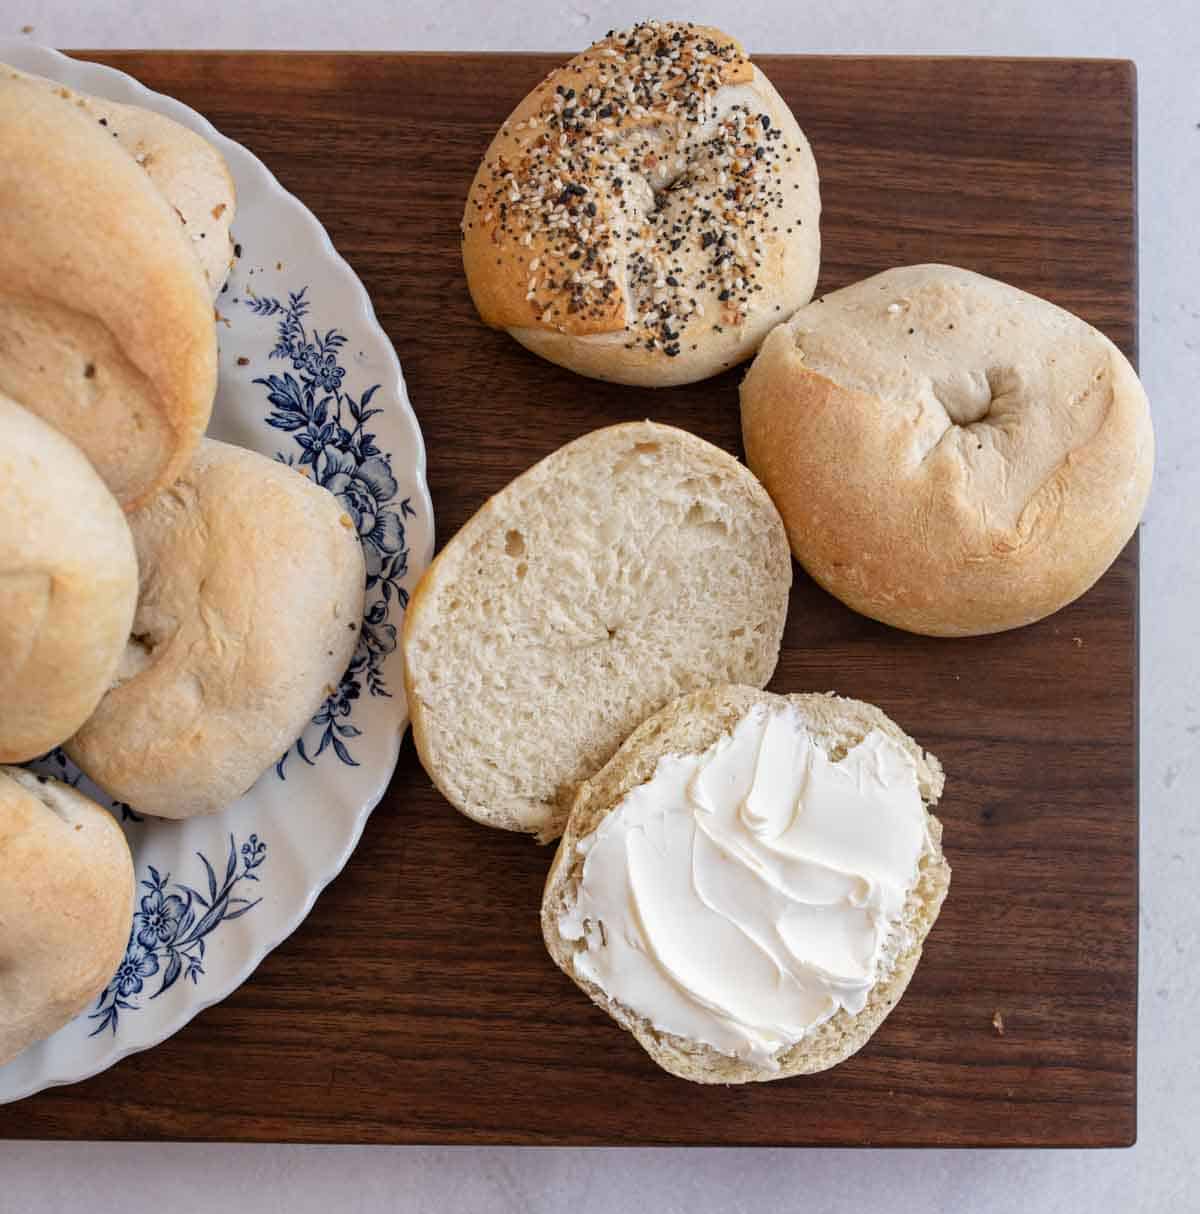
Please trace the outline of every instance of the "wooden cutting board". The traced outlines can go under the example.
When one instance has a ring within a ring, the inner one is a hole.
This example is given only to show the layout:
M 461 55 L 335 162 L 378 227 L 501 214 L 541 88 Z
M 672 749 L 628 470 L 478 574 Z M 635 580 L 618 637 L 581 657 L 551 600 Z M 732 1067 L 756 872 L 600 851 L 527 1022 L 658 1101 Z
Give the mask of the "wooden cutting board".
M 371 818 L 356 854 L 298 932 L 266 960 L 243 988 L 164 1044 L 89 1081 L 0 1109 L 0 1136 L 396 1143 L 1122 1145 L 1134 1141 L 1137 962 L 1137 541 L 1091 593 L 1047 622 L 1009 634 L 960 642 L 910 637 L 852 614 L 798 573 L 774 690 L 833 689 L 877 703 L 944 760 L 949 780 L 940 810 L 954 875 L 951 893 L 905 1000 L 861 1054 L 824 1076 L 730 1089 L 699 1088 L 668 1077 L 554 968 L 542 949 L 536 915 L 550 851 L 459 817 L 433 789 L 406 742 L 390 792 Z M 426 440 L 439 537 L 448 538 L 489 493 L 558 445 L 598 425 L 647 416 L 690 429 L 738 454 L 737 371 L 703 384 L 658 392 L 591 383 L 538 360 L 477 321 L 460 272 L 458 226 L 466 189 L 493 130 L 557 59 L 543 56 L 122 53 L 96 56 L 187 102 L 257 153 L 315 212 L 364 281 L 397 348 Z M 812 143 L 823 179 L 823 291 L 895 264 L 943 260 L 995 275 L 1077 311 L 1136 354 L 1135 68 L 1125 61 L 762 57 L 758 61 L 793 107 Z

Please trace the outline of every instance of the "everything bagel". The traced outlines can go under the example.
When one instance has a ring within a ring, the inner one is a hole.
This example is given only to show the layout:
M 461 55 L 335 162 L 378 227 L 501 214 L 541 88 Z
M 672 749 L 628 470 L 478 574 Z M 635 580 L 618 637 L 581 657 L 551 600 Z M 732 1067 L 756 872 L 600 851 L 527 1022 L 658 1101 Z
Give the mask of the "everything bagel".
M 659 386 L 702 380 L 751 356 L 769 330 L 810 299 L 820 263 L 818 174 L 808 143 L 787 106 L 737 42 L 714 28 L 650 21 L 603 39 L 550 75 L 521 102 L 493 140 L 472 184 L 463 220 L 463 257 L 471 294 L 484 322 L 505 330 L 535 353 L 585 375 L 629 384 Z

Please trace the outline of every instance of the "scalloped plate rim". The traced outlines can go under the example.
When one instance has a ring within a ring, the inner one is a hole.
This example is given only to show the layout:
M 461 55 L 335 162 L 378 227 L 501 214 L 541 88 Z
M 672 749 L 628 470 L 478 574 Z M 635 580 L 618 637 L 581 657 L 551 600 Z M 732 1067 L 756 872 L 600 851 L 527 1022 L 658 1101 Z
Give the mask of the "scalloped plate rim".
M 205 116 L 174 98 L 151 89 L 120 69 L 67 55 L 55 49 L 26 41 L 0 39 L 0 61 L 110 100 L 142 104 L 199 131 L 226 153 L 233 149 L 235 158 L 244 157 L 265 186 L 286 205 L 292 204 L 317 240 L 320 251 L 343 273 L 357 295 L 362 323 L 379 335 L 398 391 L 394 413 L 410 434 L 415 454 L 414 489 L 428 521 L 428 537 L 421 551 L 414 552 L 416 570 L 423 571 L 431 562 L 435 546 L 435 519 L 427 481 L 427 455 L 423 435 L 409 396 L 396 349 L 377 317 L 371 297 L 352 266 L 335 247 L 322 223 L 303 201 L 284 187 L 264 162 L 251 150 L 221 133 Z M 321 893 L 340 875 L 357 847 L 369 817 L 387 792 L 409 720 L 407 704 L 397 723 L 391 757 L 380 783 L 360 808 L 342 851 L 311 883 L 299 908 L 283 918 L 283 931 L 270 933 L 249 954 L 227 985 L 209 997 L 199 997 L 189 1003 L 147 1041 L 130 1044 L 74 1072 L 39 1076 L 12 1095 L 0 1095 L 0 1105 L 16 1102 L 48 1089 L 78 1083 L 102 1073 L 126 1058 L 162 1044 L 189 1024 L 198 1014 L 229 997 L 248 980 L 266 957 L 288 939 L 306 920 Z M 131 98 L 112 94 L 120 88 Z

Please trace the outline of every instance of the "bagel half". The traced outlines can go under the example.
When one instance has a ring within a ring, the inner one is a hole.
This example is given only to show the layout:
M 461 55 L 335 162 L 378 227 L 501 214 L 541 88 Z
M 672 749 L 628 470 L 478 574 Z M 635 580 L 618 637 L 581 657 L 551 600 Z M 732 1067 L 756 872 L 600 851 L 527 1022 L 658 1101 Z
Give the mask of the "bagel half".
M 84 113 L 135 160 L 170 205 L 202 269 L 212 298 L 221 291 L 232 263 L 234 247 L 231 231 L 236 202 L 235 185 L 223 157 L 208 140 L 172 119 L 142 106 L 123 104 L 72 90 L 59 83 L 0 64 L 0 72 L 31 82 Z
M 17 768 L 0 768 L 0 1066 L 69 1022 L 105 989 L 121 961 L 129 938 L 134 894 L 134 872 L 129 848 L 120 827 L 108 812 L 67 784 Z
M 605 762 L 639 721 L 684 691 L 718 682 L 767 683 L 776 666 L 791 581 L 791 563 L 782 524 L 764 490 L 736 459 L 698 437 L 671 427 L 645 422 L 608 427 L 585 435 L 548 456 L 487 502 L 445 547 L 420 581 L 406 612 L 403 639 L 406 683 L 416 749 L 427 772 L 454 807 L 483 824 L 534 834 L 543 842 L 559 836 L 577 784 Z
M 727 1084 L 769 1080 L 822 1071 L 843 1061 L 862 1048 L 903 996 L 922 954 L 923 945 L 949 889 L 951 870 L 941 851 L 942 824 L 929 812 L 941 796 L 945 780 L 939 763 L 875 706 L 829 694 L 772 695 L 749 687 L 726 686 L 702 690 L 676 700 L 640 725 L 602 769 L 580 786 L 545 886 L 541 915 L 543 936 L 552 959 L 593 1001 L 632 1034 L 657 1064 L 676 1076 L 696 1082 Z M 926 809 L 927 844 L 920 858 L 917 878 L 904 903 L 902 916 L 889 933 L 876 975 L 862 1011 L 852 1016 L 844 1007 L 789 1047 L 778 1050 L 770 1067 L 718 1051 L 707 1044 L 657 1029 L 646 1016 L 610 997 L 602 988 L 577 973 L 574 957 L 585 945 L 561 935 L 559 917 L 575 903 L 583 876 L 584 858 L 578 847 L 635 788 L 651 779 L 664 756 L 700 754 L 730 732 L 756 706 L 787 703 L 797 710 L 814 742 L 836 760 L 876 729 L 907 753 L 916 771 L 919 792 Z
M 126 510 L 138 507 L 183 470 L 208 422 L 216 389 L 217 354 L 211 297 L 201 267 L 172 208 L 137 162 L 80 107 L 66 103 L 40 83 L 0 71 L 0 390 L 63 431 L 80 447 Z
M 962 268 L 926 265 L 888 270 L 806 306 L 769 336 L 740 388 L 746 459 L 779 506 L 796 558 L 816 581 L 856 611 L 908 631 L 941 636 L 982 635 L 1032 623 L 1079 597 L 1102 575 L 1135 531 L 1150 488 L 1154 443 L 1147 398 L 1129 362 L 1104 335 L 1077 317 L 1046 301 Z
M 32 413 L 0 394 L 0 763 L 29 761 L 60 744 L 80 727 L 108 689 L 129 636 L 137 596 L 138 573 L 133 541 L 122 509 L 82 453 L 66 437 Z
M 220 811 L 238 798 L 295 741 L 324 700 L 336 690 L 357 646 L 363 609 L 365 566 L 357 531 L 336 497 L 292 468 L 254 452 L 206 439 L 186 475 L 130 519 L 141 575 L 140 594 L 131 637 L 114 686 L 65 749 L 78 766 L 111 795 L 152 816 L 180 818 Z
M 495 137 L 471 186 L 462 226 L 464 263 L 470 290 L 482 319 L 548 360 L 595 378 L 646 386 L 688 383 L 713 375 L 749 357 L 772 327 L 811 297 L 820 264 L 818 174 L 808 143 L 788 107 L 735 40 L 715 29 L 678 22 L 647 22 L 608 36 L 557 70 L 522 101 Z

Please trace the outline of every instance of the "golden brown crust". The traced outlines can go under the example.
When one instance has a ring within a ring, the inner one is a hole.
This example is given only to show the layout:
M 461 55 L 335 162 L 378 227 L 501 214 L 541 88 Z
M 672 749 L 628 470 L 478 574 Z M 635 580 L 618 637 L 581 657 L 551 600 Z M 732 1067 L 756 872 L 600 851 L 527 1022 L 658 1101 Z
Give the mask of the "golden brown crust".
M 15 768 L 0 769 L 0 1065 L 65 1025 L 106 987 L 121 959 L 129 936 L 134 888 L 133 862 L 122 831 L 109 813 L 68 785 Z
M 611 426 L 582 436 L 533 466 L 481 506 L 428 567 L 406 609 L 402 642 L 406 690 L 418 757 L 445 798 L 465 815 L 488 825 L 529 832 L 546 842 L 559 835 L 578 781 L 606 761 L 636 721 L 689 687 L 731 680 L 765 685 L 776 666 L 792 566 L 781 522 L 765 491 L 735 458 L 689 433 L 648 421 Z
M 628 382 L 675 382 L 702 377 L 748 356 L 768 327 L 811 296 L 819 251 L 816 171 L 807 143 L 788 109 L 735 40 L 710 27 L 650 22 L 610 35 L 553 73 L 521 102 L 493 140 L 471 186 L 463 221 L 463 257 L 470 290 L 482 318 L 552 360 L 591 374 Z M 586 343 L 607 337 L 595 350 Z
M 226 279 L 233 260 L 232 224 L 236 202 L 236 187 L 223 157 L 210 142 L 187 127 L 153 110 L 73 91 L 60 83 L 0 65 L 11 77 L 29 81 L 85 113 L 102 128 L 102 132 L 130 154 L 169 203 L 203 271 L 212 297 L 217 297 Z
M 146 501 L 184 467 L 209 420 L 216 383 L 216 343 L 211 301 L 204 276 L 171 208 L 136 162 L 77 107 L 66 104 L 39 84 L 0 75 L 0 389 L 68 434 L 83 450 L 126 510 Z
M 463 256 L 480 317 L 495 327 L 536 325 L 576 336 L 619 331 L 627 327 L 628 309 L 608 240 L 588 234 L 614 221 L 624 190 L 609 177 L 610 192 L 600 188 L 599 174 L 586 162 L 617 135 L 686 121 L 667 111 L 672 103 L 695 115 L 708 95 L 725 85 L 751 81 L 754 72 L 739 43 L 711 27 L 674 24 L 658 28 L 645 23 L 626 34 L 611 33 L 547 77 L 517 107 L 492 142 L 472 184 L 463 223 Z M 572 276 L 583 266 L 595 271 L 594 282 L 572 285 Z M 672 48 L 674 60 L 653 54 L 659 42 Z M 646 152 L 644 168 L 654 170 L 657 152 Z M 564 228 L 553 226 L 556 217 L 570 221 Z
M 1103 335 L 1065 312 L 1011 287 L 950 267 L 927 266 L 887 272 L 815 302 L 769 336 L 741 388 L 742 424 L 747 460 L 781 510 L 794 555 L 816 581 L 856 611 L 909 631 L 945 637 L 984 634 L 1033 623 L 1081 595 L 1102 575 L 1135 530 L 1150 487 L 1154 441 L 1144 393 L 1127 361 Z M 969 398 L 973 375 L 983 396 L 974 407 Z
M 65 436 L 0 393 L 0 763 L 27 762 L 60 744 L 83 724 L 109 686 L 128 636 L 137 598 L 138 572 L 132 537 L 123 511 L 83 455 Z
M 678 1077 L 701 1083 L 759 1082 L 818 1072 L 840 1063 L 862 1048 L 898 1003 L 914 973 L 926 938 L 949 890 L 951 872 L 941 848 L 942 825 L 929 811 L 927 819 L 931 846 L 921 858 L 917 883 L 906 901 L 903 922 L 891 963 L 870 993 L 863 1011 L 854 1016 L 843 1010 L 776 1057 L 777 1070 L 720 1053 L 707 1045 L 659 1030 L 629 1008 L 610 998 L 602 988 L 574 972 L 574 952 L 581 946 L 560 936 L 557 918 L 582 879 L 583 861 L 577 846 L 617 806 L 628 791 L 650 779 L 664 754 L 699 753 L 731 731 L 754 704 L 787 700 L 801 713 L 815 739 L 832 753 L 853 745 L 873 729 L 880 730 L 910 754 L 916 767 L 921 797 L 928 811 L 941 796 L 945 780 L 937 758 L 922 749 L 876 706 L 830 694 L 794 694 L 782 697 L 746 686 L 717 686 L 681 697 L 643 722 L 602 769 L 580 785 L 564 833 L 546 881 L 540 917 L 544 941 L 554 962 L 600 1007 L 631 1033 L 658 1065 Z
M 340 680 L 358 644 L 365 580 L 364 560 L 355 524 L 334 495 L 297 471 L 252 451 L 206 439 L 183 477 L 130 519 L 142 577 L 132 639 L 113 686 L 66 748 L 73 761 L 110 794 L 153 816 L 180 818 L 221 811 L 239 797 L 289 747 Z

